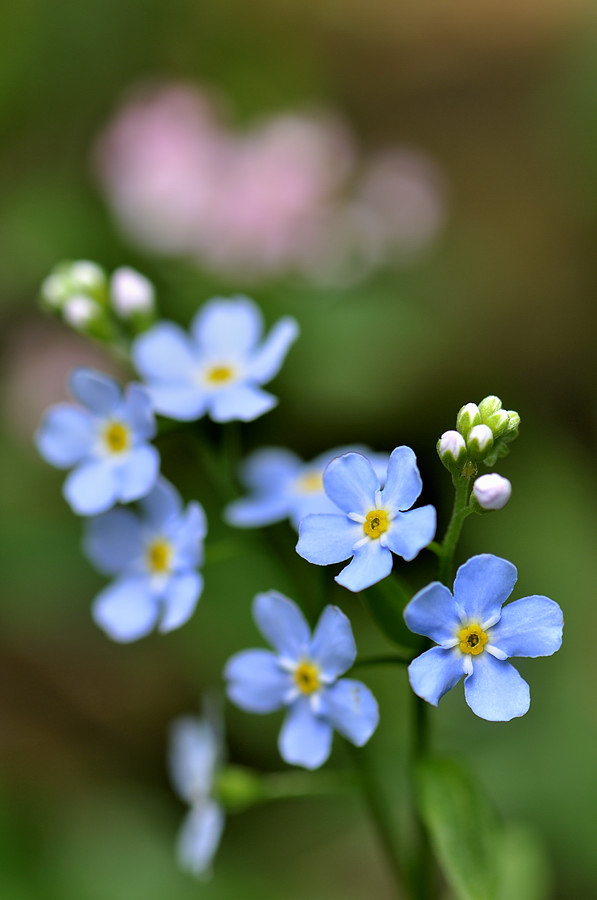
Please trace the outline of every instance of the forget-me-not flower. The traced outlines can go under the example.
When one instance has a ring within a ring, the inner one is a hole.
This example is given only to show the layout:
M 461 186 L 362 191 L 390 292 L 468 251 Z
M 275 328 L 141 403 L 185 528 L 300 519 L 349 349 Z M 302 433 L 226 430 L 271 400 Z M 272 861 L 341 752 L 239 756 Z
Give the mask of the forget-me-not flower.
M 69 384 L 72 394 L 82 405 L 58 404 L 47 410 L 36 434 L 36 445 L 41 455 L 46 461 L 59 468 L 73 468 L 63 485 L 63 494 L 75 513 L 83 515 L 95 515 L 105 511 L 118 502 L 127 503 L 141 498 L 150 491 L 159 473 L 159 452 L 147 442 L 155 435 L 155 422 L 150 400 L 145 389 L 137 384 L 130 384 L 124 393 L 113 378 L 88 368 L 78 368 L 70 376 Z
M 183 823 L 177 842 L 177 853 L 181 867 L 195 875 L 207 875 L 221 838 L 225 817 L 223 808 L 213 796 L 214 781 L 223 760 L 222 728 L 219 722 L 208 716 L 197 718 L 188 716 L 175 720 L 170 727 L 168 761 L 171 780 L 180 798 L 191 807 Z
M 197 570 L 203 559 L 203 539 L 206 533 L 206 521 L 203 509 L 198 502 L 192 501 L 183 509 L 181 498 L 170 483 L 160 477 L 151 493 L 140 502 L 140 514 L 126 508 L 112 510 L 90 521 L 84 539 L 85 552 L 100 572 L 117 576 L 115 580 L 96 597 L 92 613 L 97 624 L 115 641 L 128 642 L 145 636 L 155 628 L 164 633 L 180 627 L 191 617 L 203 588 L 203 577 Z
M 436 527 L 436 515 L 434 507 L 430 505 L 410 510 L 423 488 L 414 453 L 409 447 L 400 446 L 391 453 L 384 487 L 380 490 L 380 480 L 368 459 L 359 453 L 351 452 L 334 459 L 325 470 L 323 480 L 326 494 L 338 509 L 336 513 L 307 515 L 300 524 L 297 552 L 310 562 L 320 565 L 334 564 L 353 558 L 334 580 L 353 591 L 363 590 L 387 576 L 393 567 L 392 552 L 410 561 L 433 539 Z
M 404 610 L 404 617 L 410 630 L 433 640 L 438 644 L 413 660 L 408 669 L 411 686 L 416 694 L 434 705 L 463 677 L 466 702 L 477 716 L 492 721 L 506 721 L 526 714 L 530 704 L 529 686 L 514 667 L 507 661 L 509 657 L 535 657 L 551 655 L 559 649 L 562 640 L 563 618 L 559 605 L 545 596 L 532 595 L 502 606 L 511 593 L 517 578 L 517 570 L 510 562 L 490 554 L 481 554 L 470 559 L 457 571 L 453 594 L 440 582 L 432 583 L 416 594 Z
M 260 527 L 288 518 L 297 530 L 300 522 L 309 513 L 337 513 L 337 508 L 325 493 L 323 483 L 323 472 L 332 459 L 351 450 L 367 454 L 380 479 L 385 478 L 388 460 L 388 454 L 375 454 L 360 446 L 338 448 L 325 452 L 307 464 L 291 450 L 279 447 L 260 448 L 248 456 L 241 467 L 240 480 L 250 492 L 249 496 L 240 499 L 228 505 L 225 510 L 225 517 L 229 524 L 238 527 Z
M 263 320 L 258 306 L 247 297 L 235 297 L 230 299 L 215 298 L 207 302 L 198 312 L 192 322 L 189 334 L 172 322 L 160 322 L 135 340 L 132 347 L 132 355 L 135 366 L 146 382 L 156 411 L 177 420 L 192 421 L 207 414 L 218 423 L 235 420 L 250 421 L 267 412 L 276 405 L 278 399 L 260 388 L 278 373 L 290 346 L 298 335 L 298 325 L 292 317 L 281 318 L 262 342 Z
M 375 699 L 367 687 L 359 681 L 339 677 L 353 665 L 356 657 L 356 648 L 349 620 L 336 606 L 328 606 L 324 609 L 313 635 L 297 605 L 275 590 L 256 595 L 253 606 L 253 616 L 260 630 L 275 648 L 275 652 L 261 649 L 252 649 L 238 653 L 228 661 L 225 671 L 230 699 L 246 711 L 265 714 L 288 706 L 288 712 L 279 737 L 279 751 L 286 762 L 313 769 L 322 765 L 330 755 L 333 728 L 357 746 L 362 746 L 369 740 L 378 723 L 378 707 Z

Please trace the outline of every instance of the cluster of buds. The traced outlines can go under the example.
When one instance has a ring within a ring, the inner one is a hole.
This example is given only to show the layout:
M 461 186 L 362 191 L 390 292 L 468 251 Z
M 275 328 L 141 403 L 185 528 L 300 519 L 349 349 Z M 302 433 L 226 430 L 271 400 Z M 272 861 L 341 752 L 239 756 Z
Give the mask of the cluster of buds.
M 441 461 L 454 476 L 472 478 L 477 472 L 477 467 L 480 462 L 487 466 L 493 466 L 497 460 L 509 452 L 508 444 L 517 437 L 520 420 L 518 413 L 512 410 L 504 410 L 499 396 L 489 395 L 478 404 L 468 403 L 462 407 L 457 415 L 456 429 L 445 432 L 438 441 L 437 448 Z M 510 481 L 493 473 L 479 477 L 473 486 L 473 497 L 479 509 L 499 509 L 507 503 L 511 492 Z
M 135 334 L 146 329 L 153 321 L 155 309 L 154 288 L 150 281 L 140 273 L 128 267 L 117 268 L 109 279 L 103 268 L 90 260 L 60 262 L 43 282 L 41 289 L 41 302 L 45 308 L 62 316 L 65 322 L 78 331 L 102 341 L 112 341 L 119 330 L 113 318 L 125 323 Z

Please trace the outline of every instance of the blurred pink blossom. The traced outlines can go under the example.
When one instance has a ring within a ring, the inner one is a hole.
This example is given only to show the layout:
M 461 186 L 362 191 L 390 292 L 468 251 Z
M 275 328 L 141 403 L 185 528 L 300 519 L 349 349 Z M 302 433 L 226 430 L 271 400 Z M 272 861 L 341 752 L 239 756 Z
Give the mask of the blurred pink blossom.
M 343 270 L 368 271 L 389 261 L 404 260 L 420 252 L 441 228 L 444 216 L 444 195 L 435 168 L 423 157 L 411 151 L 386 151 L 368 160 L 359 160 L 351 135 L 339 118 L 328 114 L 283 114 L 271 117 L 242 133 L 231 131 L 209 97 L 188 85 L 168 85 L 131 94 L 97 143 L 94 162 L 109 204 L 128 236 L 157 253 L 194 258 L 198 264 L 220 273 L 259 277 L 297 271 L 313 278 L 330 277 Z

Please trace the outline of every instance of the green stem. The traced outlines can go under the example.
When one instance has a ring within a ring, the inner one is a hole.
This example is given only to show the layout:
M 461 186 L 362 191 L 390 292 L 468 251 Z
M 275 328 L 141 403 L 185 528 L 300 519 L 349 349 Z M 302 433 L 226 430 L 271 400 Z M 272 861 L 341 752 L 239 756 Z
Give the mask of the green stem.
M 441 546 L 442 552 L 439 561 L 439 580 L 448 586 L 452 579 L 455 552 L 464 521 L 471 512 L 469 507 L 470 479 L 461 476 L 454 479 L 455 493 L 455 500 L 452 515 Z
M 403 653 L 403 654 L 380 655 L 362 658 L 357 659 L 352 668 L 353 669 L 360 667 L 366 666 L 390 664 L 391 665 L 408 665 L 414 657 L 414 654 Z
M 391 818 L 387 803 L 387 796 L 379 784 L 370 761 L 368 747 L 356 748 L 348 744 L 365 799 L 367 804 L 382 848 L 385 855 L 387 864 L 396 888 L 397 897 L 404 897 L 404 882 L 402 870 L 402 864 L 399 853 L 394 824 Z
M 265 776 L 263 780 L 264 792 L 264 799 L 272 800 L 322 796 L 353 791 L 356 785 L 353 773 L 345 771 L 328 771 L 324 772 L 303 774 L 298 772 L 280 773 L 275 773 Z
M 415 845 L 414 862 L 411 874 L 413 896 L 418 900 L 429 900 L 432 896 L 432 884 L 433 858 L 429 838 L 425 827 L 419 815 L 415 813 Z M 413 739 L 411 750 L 411 767 L 413 771 L 416 763 L 427 755 L 429 744 L 429 707 L 426 701 L 413 694 L 413 716 L 414 720 Z

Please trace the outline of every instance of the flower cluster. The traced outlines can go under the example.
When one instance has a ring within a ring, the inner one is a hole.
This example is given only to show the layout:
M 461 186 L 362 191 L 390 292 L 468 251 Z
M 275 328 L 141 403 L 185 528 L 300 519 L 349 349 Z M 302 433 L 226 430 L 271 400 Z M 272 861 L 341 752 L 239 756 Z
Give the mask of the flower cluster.
M 246 457 L 239 477 L 248 494 L 227 504 L 222 512 L 229 525 L 251 529 L 287 519 L 300 531 L 295 551 L 306 561 L 321 566 L 346 563 L 334 580 L 352 592 L 366 591 L 384 578 L 387 590 L 367 593 L 369 609 L 384 592 L 385 602 L 376 618 L 394 640 L 396 618 L 406 636 L 405 653 L 391 661 L 408 664 L 408 679 L 416 695 L 434 706 L 463 677 L 466 702 L 476 715 L 491 721 L 506 721 L 525 714 L 530 705 L 530 688 L 510 663 L 509 658 L 548 656 L 559 650 L 564 620 L 558 603 L 537 594 L 505 604 L 518 576 L 512 563 L 488 553 L 474 556 L 458 568 L 452 593 L 447 586 L 462 525 L 471 512 L 502 509 L 510 497 L 510 481 L 493 472 L 475 479 L 478 463 L 494 464 L 517 434 L 520 417 L 492 396 L 459 410 L 456 430 L 443 433 L 436 449 L 452 475 L 456 496 L 453 515 L 442 543 L 436 542 L 436 509 L 430 504 L 414 507 L 424 489 L 414 450 L 401 444 L 389 456 L 359 445 L 328 450 L 306 463 L 290 449 L 264 446 Z M 203 590 L 203 544 L 207 531 L 206 515 L 199 501 L 184 503 L 176 488 L 160 474 L 161 457 L 152 442 L 157 435 L 156 413 L 187 424 L 208 415 L 215 422 L 252 421 L 273 408 L 278 399 L 262 388 L 276 376 L 299 330 L 292 317 L 281 318 L 265 336 L 261 311 L 248 297 L 212 298 L 194 315 L 189 334 L 172 321 L 153 322 L 154 300 L 152 285 L 134 270 L 119 268 L 110 281 L 96 264 L 81 262 L 58 268 L 43 285 L 45 300 L 65 313 L 69 302 L 85 300 L 136 324 L 127 331 L 131 359 L 145 384 L 131 383 L 123 390 L 113 378 L 85 367 L 73 371 L 69 386 L 76 403 L 62 403 L 48 409 L 35 436 L 40 455 L 54 466 L 69 470 L 62 492 L 75 513 L 85 517 L 84 550 L 92 564 L 112 581 L 94 598 L 93 620 L 113 640 L 124 643 L 179 628 L 192 617 Z M 351 623 L 339 606 L 321 602 L 319 619 L 312 633 L 299 604 L 273 589 L 255 596 L 252 617 L 273 649 L 254 648 L 235 653 L 223 667 L 229 700 L 248 713 L 286 712 L 277 743 L 284 762 L 313 771 L 329 760 L 334 731 L 359 748 L 375 734 L 381 716 L 371 689 L 350 675 L 359 661 Z M 174 787 L 190 809 L 178 839 L 180 865 L 197 876 L 207 871 L 220 840 L 228 801 L 253 802 L 266 796 L 258 774 L 224 768 L 223 727 L 217 716 L 178 719 L 171 728 L 169 764 Z M 439 577 L 405 602 L 403 588 L 391 577 L 395 555 L 408 563 L 427 547 L 439 558 Z M 407 646 L 416 646 L 406 629 L 435 643 L 429 650 L 405 657 Z

